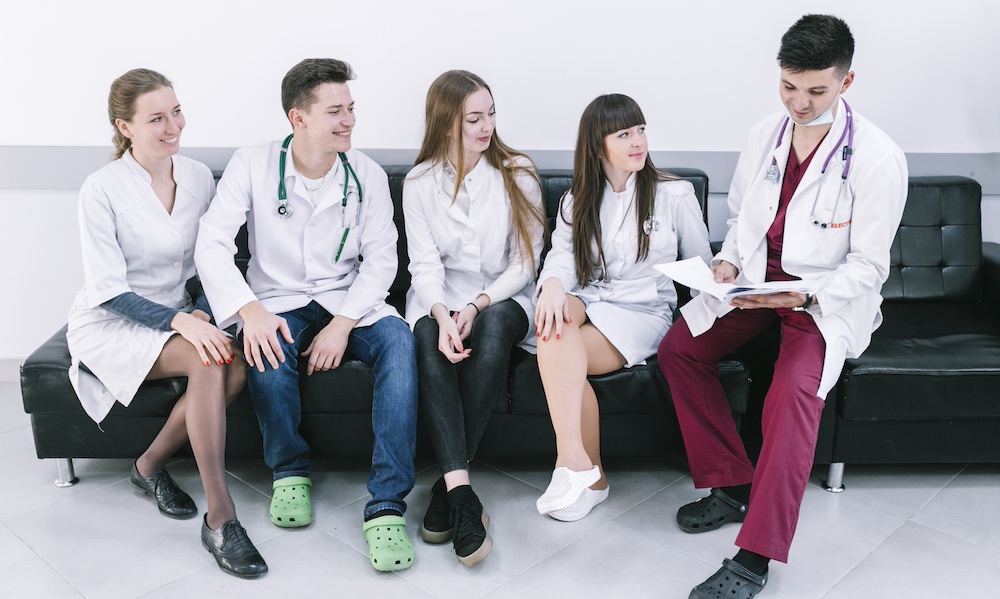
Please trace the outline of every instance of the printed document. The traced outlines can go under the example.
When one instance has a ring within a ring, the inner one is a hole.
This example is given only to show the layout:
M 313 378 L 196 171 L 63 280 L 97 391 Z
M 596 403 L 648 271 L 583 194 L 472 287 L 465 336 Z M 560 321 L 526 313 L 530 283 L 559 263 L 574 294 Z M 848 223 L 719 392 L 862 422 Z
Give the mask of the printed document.
M 789 281 L 777 281 L 748 285 L 737 285 L 733 283 L 717 283 L 711 270 L 701 257 L 694 257 L 685 260 L 655 265 L 653 267 L 669 278 L 692 289 L 709 294 L 726 303 L 735 298 L 748 295 L 765 295 L 785 292 L 806 293 L 812 293 L 812 288 L 804 281 L 799 280 Z

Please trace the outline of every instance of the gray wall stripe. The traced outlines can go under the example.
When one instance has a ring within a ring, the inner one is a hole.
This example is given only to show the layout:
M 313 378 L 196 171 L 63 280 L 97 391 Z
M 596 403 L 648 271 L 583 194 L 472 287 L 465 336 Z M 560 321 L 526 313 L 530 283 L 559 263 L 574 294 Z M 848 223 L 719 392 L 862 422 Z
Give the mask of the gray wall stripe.
M 0 189 L 78 189 L 86 176 L 110 162 L 112 151 L 108 147 L 0 146 Z M 1000 153 L 907 153 L 910 175 L 961 175 L 976 179 L 982 186 L 984 195 L 1000 195 Z M 650 153 L 657 166 L 700 168 L 709 174 L 711 191 L 718 193 L 726 193 L 738 156 L 738 152 L 723 151 L 654 151 Z M 216 171 L 223 171 L 235 148 L 188 148 L 183 151 L 185 155 L 203 162 Z M 572 150 L 537 150 L 527 152 L 540 168 L 572 168 Z M 416 149 L 361 149 L 380 164 L 410 164 L 416 155 Z

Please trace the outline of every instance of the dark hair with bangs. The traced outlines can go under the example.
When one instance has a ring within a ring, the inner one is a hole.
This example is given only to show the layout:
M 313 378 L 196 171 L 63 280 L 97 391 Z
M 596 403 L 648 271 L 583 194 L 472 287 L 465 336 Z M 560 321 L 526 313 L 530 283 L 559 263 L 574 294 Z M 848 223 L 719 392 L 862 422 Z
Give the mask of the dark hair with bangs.
M 854 39 L 848 26 L 842 19 L 829 15 L 804 15 L 782 36 L 780 48 L 777 57 L 780 67 L 794 73 L 825 70 L 831 67 L 836 67 L 838 76 L 843 77 L 850 71 L 855 45 Z
M 646 123 L 645 117 L 637 103 L 630 97 L 620 94 L 601 95 L 586 107 L 581 118 L 574 157 L 572 183 L 568 193 L 572 193 L 572 241 L 578 283 L 583 287 L 589 284 L 596 268 L 607 278 L 607 272 L 602 243 L 600 211 L 606 181 L 600 160 L 605 152 L 605 138 L 616 132 Z M 649 238 L 643 231 L 643 223 L 654 214 L 656 187 L 660 181 L 676 180 L 677 178 L 656 168 L 647 153 L 644 167 L 637 174 L 635 189 L 636 225 L 638 233 L 637 262 L 645 260 L 649 251 Z M 567 223 L 561 204 L 560 217 Z M 595 247 L 597 255 L 593 255 Z
M 281 96 L 282 104 L 286 117 L 293 107 L 304 111 L 315 102 L 314 90 L 323 83 L 344 83 L 356 77 L 349 63 L 334 59 L 305 59 L 288 71 L 282 81 L 281 88 Z

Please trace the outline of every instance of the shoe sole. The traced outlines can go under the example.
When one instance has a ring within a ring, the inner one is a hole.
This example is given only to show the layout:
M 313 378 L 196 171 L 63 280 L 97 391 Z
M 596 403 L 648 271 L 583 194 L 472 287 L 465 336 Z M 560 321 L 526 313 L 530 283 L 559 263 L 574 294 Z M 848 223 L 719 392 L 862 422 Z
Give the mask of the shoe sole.
M 202 540 L 202 545 L 216 560 L 220 570 L 230 575 L 243 579 L 255 579 L 263 577 L 269 571 L 266 569 L 261 572 L 253 574 L 243 574 L 232 571 L 223 567 L 209 545 Z
M 574 522 L 582 519 L 591 513 L 593 509 L 602 504 L 610 496 L 606 493 L 604 497 L 592 505 L 584 512 L 578 514 L 566 515 L 561 514 L 562 510 L 557 510 L 547 514 L 549 517 L 558 521 L 567 522 Z M 599 493 L 601 491 L 595 491 Z
M 157 506 L 159 513 L 168 518 L 179 520 L 185 520 L 193 518 L 198 515 L 197 510 L 190 514 L 186 514 L 174 515 L 159 509 L 159 505 L 154 496 L 145 489 L 133 483 L 132 484 L 133 492 L 138 496 L 142 496 L 150 498 Z
M 426 528 L 421 524 L 419 533 L 422 540 L 430 544 L 442 544 L 450 541 L 453 537 L 454 532 L 453 528 L 445 531 L 432 531 Z
M 713 531 L 718 529 L 729 523 L 739 523 L 745 521 L 746 513 L 727 519 L 723 522 L 707 524 L 696 528 L 688 526 L 678 522 L 679 528 L 683 531 L 690 534 L 695 534 Z
M 484 540 L 483 544 L 474 552 L 466 557 L 458 556 L 458 560 L 464 565 L 471 568 L 477 565 L 488 557 L 491 552 L 493 544 L 492 539 L 488 534 Z

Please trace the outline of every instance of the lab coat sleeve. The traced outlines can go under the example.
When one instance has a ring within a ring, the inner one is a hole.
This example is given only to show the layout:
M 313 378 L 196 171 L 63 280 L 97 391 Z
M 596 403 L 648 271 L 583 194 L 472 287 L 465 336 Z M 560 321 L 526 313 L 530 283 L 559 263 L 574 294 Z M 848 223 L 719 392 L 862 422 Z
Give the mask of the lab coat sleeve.
M 834 313 L 853 299 L 879 292 L 889 273 L 890 248 L 901 219 L 908 189 L 908 174 L 904 155 L 900 152 L 889 152 L 864 172 L 854 189 L 854 204 L 851 224 L 850 248 L 844 262 L 822 280 L 815 293 L 819 310 L 824 316 Z
M 708 263 L 712 258 L 708 233 L 697 198 L 691 185 L 685 185 L 679 188 L 685 193 L 671 193 L 671 199 L 672 217 L 678 241 L 678 255 L 681 260 L 699 256 Z
M 369 313 L 385 300 L 398 269 L 398 259 L 396 249 L 398 234 L 393 221 L 394 208 L 389 189 L 387 175 L 380 168 L 374 167 L 374 176 L 366 177 L 366 187 L 372 190 L 370 196 L 364 201 L 365 213 L 362 221 L 360 253 L 363 259 L 360 263 L 358 276 L 351 284 L 347 294 L 338 314 L 359 320 Z
M 81 188 L 79 199 L 79 222 L 82 247 L 82 258 L 89 308 L 95 308 L 121 294 L 131 291 L 126 279 L 127 268 L 125 259 L 118 241 L 117 219 L 106 191 L 90 177 Z
M 759 153 L 754 145 L 756 139 L 760 136 L 758 124 L 750 133 L 748 141 L 738 160 L 729 191 L 727 201 L 729 212 L 729 218 L 727 222 L 727 233 L 720 251 L 710 263 L 716 266 L 720 261 L 724 260 L 734 265 L 738 270 L 742 271 L 742 262 L 740 258 L 737 241 L 739 222 L 739 216 L 745 194 L 749 187 L 751 178 L 756 169 L 755 158 Z
M 569 292 L 577 287 L 577 282 L 572 240 L 572 224 L 566 221 L 571 220 L 573 199 L 571 194 L 567 193 L 562 199 L 555 218 L 555 227 L 551 236 L 551 247 L 545 259 L 543 268 L 538 280 L 538 290 L 535 295 L 540 292 L 542 286 L 547 279 L 554 278 L 560 280 L 565 291 Z
M 483 291 L 493 304 L 511 298 L 532 281 L 537 269 L 537 262 L 543 248 L 543 222 L 531 217 L 529 231 L 530 239 L 528 240 L 533 250 L 534 261 L 523 251 L 518 241 L 515 228 L 511 225 L 508 245 L 511 255 L 507 268 L 496 280 Z M 518 162 L 522 166 L 532 170 L 517 170 L 516 183 L 540 217 L 544 219 L 544 209 L 542 205 L 542 192 L 534 170 L 529 164 Z
M 445 302 L 444 269 L 439 248 L 434 240 L 426 213 L 425 206 L 434 201 L 434 188 L 427 183 L 434 179 L 428 173 L 424 177 L 403 180 L 403 208 L 411 284 L 417 294 L 422 305 L 429 311 L 437 302 L 447 306 Z
M 257 299 L 233 260 L 237 250 L 235 238 L 241 226 L 246 223 L 248 212 L 252 204 L 252 173 L 246 153 L 238 149 L 227 167 L 218 187 L 217 192 L 207 211 L 201 218 L 195 252 L 195 262 L 202 284 L 219 327 L 224 329 L 241 320 L 238 314 L 239 309 Z

